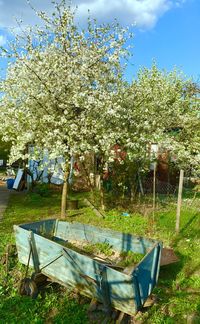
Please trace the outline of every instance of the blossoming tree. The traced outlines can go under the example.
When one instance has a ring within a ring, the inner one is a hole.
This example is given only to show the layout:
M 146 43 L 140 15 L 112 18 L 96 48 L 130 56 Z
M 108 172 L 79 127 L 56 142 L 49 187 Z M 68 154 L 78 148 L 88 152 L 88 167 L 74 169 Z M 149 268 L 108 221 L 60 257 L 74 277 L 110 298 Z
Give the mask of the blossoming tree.
M 152 143 L 156 143 L 165 150 L 171 152 L 171 156 L 175 157 L 176 162 L 179 167 L 192 168 L 199 171 L 200 153 L 200 108 L 199 101 L 195 100 L 192 92 L 187 90 L 192 86 L 191 80 L 185 79 L 183 75 L 175 70 L 171 72 L 160 71 L 155 64 L 149 69 L 145 68 L 140 70 L 137 78 L 127 90 L 124 94 L 123 102 L 120 108 L 121 123 L 123 127 L 122 141 L 125 146 L 131 160 L 140 161 L 140 166 L 145 165 L 145 160 L 149 161 L 149 156 L 147 146 Z
M 139 72 L 137 78 L 128 87 L 121 88 L 122 92 L 120 95 L 121 104 L 116 107 L 115 114 L 119 122 L 115 124 L 120 126 L 118 143 L 123 151 L 127 152 L 126 158 L 121 161 L 126 171 L 124 181 L 131 191 L 131 197 L 140 182 L 140 176 L 141 172 L 145 174 L 149 170 L 150 162 L 156 160 L 156 154 L 150 154 L 152 144 L 157 144 L 160 149 L 175 163 L 177 167 L 192 171 L 197 174 L 200 170 L 200 109 L 199 100 L 195 100 L 194 92 L 189 90 L 194 87 L 192 81 L 185 78 L 181 72 L 175 70 L 171 72 L 162 71 L 157 68 L 156 63 L 150 68 L 142 68 Z M 114 175 L 113 182 L 118 181 L 118 177 Z M 116 169 L 115 162 L 112 166 Z M 121 167 L 118 162 L 117 166 Z M 122 183 L 120 183 L 122 189 Z
M 27 151 L 28 144 L 33 144 L 35 148 L 34 155 L 46 148 L 50 153 L 50 158 L 63 156 L 66 161 L 63 166 L 65 176 L 63 190 L 62 209 L 61 216 L 65 217 L 67 184 L 70 157 L 76 154 L 82 154 L 89 151 L 95 152 L 100 151 L 105 153 L 109 151 L 110 146 L 115 140 L 116 134 L 110 130 L 108 121 L 112 118 L 114 109 L 118 104 L 117 97 L 118 89 L 121 85 L 122 67 L 120 59 L 128 53 L 123 47 L 130 33 L 125 29 L 120 28 L 117 23 L 98 26 L 90 18 L 85 31 L 76 26 L 74 19 L 75 13 L 66 4 L 64 0 L 59 3 L 55 3 L 55 10 L 50 17 L 43 12 L 35 12 L 42 20 L 42 25 L 22 30 L 15 37 L 7 48 L 1 48 L 1 54 L 10 59 L 6 79 L 1 82 L 1 90 L 3 94 L 0 105 L 0 120 L 3 125 L 3 139 L 11 141 L 12 145 L 10 159 L 11 163 L 19 158 L 26 159 L 31 156 Z

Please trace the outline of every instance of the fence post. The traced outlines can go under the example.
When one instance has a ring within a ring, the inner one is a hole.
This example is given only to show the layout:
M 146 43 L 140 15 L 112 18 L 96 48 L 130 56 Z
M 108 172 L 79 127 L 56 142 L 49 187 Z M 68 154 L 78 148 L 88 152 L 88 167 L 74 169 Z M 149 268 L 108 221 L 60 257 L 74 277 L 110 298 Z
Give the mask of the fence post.
M 154 162 L 153 177 L 153 222 L 154 224 L 155 212 L 156 196 L 156 170 L 157 164 L 158 163 Z
M 184 172 L 183 170 L 180 170 L 179 184 L 178 195 L 177 207 L 176 220 L 176 225 L 175 229 L 177 234 L 179 233 L 180 223 L 180 215 L 182 199 L 183 182 Z

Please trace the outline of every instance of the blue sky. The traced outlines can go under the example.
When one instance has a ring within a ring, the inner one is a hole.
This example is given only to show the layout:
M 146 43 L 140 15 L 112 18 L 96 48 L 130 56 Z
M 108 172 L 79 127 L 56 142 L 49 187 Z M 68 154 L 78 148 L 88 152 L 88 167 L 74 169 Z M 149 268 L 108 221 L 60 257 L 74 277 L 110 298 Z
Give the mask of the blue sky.
M 135 35 L 133 42 L 133 56 L 126 72 L 126 78 L 129 82 L 134 77 L 141 66 L 151 66 L 153 60 L 155 60 L 160 68 L 171 70 L 175 66 L 179 68 L 189 77 L 193 77 L 194 81 L 200 81 L 200 0 L 101 0 L 72 0 L 72 4 L 79 6 L 77 20 L 80 24 L 84 24 L 84 20 L 87 14 L 87 10 L 90 9 L 91 15 L 97 18 L 101 22 L 107 22 L 111 21 L 116 17 L 123 26 L 134 24 L 133 30 Z M 34 24 L 36 21 L 31 10 L 24 0 L 0 0 L 0 44 L 5 45 L 9 37 L 8 28 L 15 26 L 14 17 L 22 18 L 25 24 Z M 32 0 L 31 2 L 36 8 L 47 11 L 51 10 L 51 5 L 50 0 Z M 6 72 L 6 61 L 0 59 L 1 76 L 4 76 Z
M 134 67 L 128 71 L 128 77 L 131 78 L 131 74 L 136 72 L 139 66 L 150 66 L 153 59 L 157 62 L 160 68 L 165 68 L 170 71 L 175 66 L 181 69 L 188 77 L 192 76 L 195 81 L 200 80 L 200 0 L 190 0 L 192 1 L 187 1 L 181 6 L 168 11 L 160 18 L 154 28 L 141 32 L 137 31 L 134 39 L 133 61 Z

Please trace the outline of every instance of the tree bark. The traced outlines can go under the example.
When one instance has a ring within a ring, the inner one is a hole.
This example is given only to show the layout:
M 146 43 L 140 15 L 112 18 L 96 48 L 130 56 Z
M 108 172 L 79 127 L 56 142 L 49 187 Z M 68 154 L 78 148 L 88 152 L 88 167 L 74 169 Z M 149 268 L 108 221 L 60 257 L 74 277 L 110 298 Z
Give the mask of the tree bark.
M 61 207 L 61 219 L 65 219 L 66 215 L 67 217 L 66 212 L 67 201 L 68 187 L 68 182 L 69 170 L 67 169 L 64 174 L 64 180 L 62 192 Z

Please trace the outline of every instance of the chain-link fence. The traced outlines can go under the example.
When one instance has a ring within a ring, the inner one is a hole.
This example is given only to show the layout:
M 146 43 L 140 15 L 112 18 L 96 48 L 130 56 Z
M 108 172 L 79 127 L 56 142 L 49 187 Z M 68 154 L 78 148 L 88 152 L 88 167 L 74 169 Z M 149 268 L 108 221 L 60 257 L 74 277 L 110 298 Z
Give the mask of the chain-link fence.
M 160 180 L 156 178 L 155 181 L 155 192 L 159 194 L 174 194 L 174 196 L 176 192 L 178 187 L 175 185 L 173 185 L 168 182 L 160 181 Z M 142 186 L 144 194 L 148 194 L 153 192 L 153 185 L 154 187 L 153 181 L 154 183 L 153 178 L 147 178 L 142 182 Z

